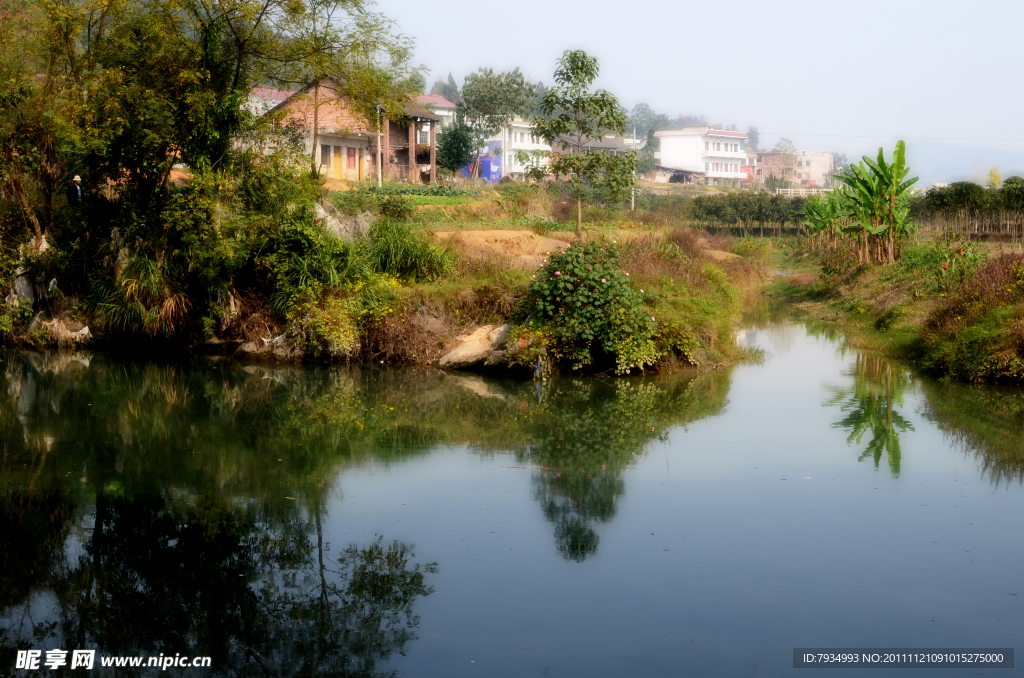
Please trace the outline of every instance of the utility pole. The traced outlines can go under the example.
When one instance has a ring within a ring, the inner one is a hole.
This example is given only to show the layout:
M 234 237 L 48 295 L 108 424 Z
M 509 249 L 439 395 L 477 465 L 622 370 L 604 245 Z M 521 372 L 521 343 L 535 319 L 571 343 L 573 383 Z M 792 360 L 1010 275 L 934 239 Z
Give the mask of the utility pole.
M 381 112 L 379 106 L 377 109 L 377 150 L 378 188 L 382 189 L 382 157 L 381 134 Z
M 631 187 L 631 211 L 635 211 L 635 187 L 636 173 L 634 170 L 634 181 Z M 635 156 L 636 154 L 636 126 L 634 123 L 632 148 Z

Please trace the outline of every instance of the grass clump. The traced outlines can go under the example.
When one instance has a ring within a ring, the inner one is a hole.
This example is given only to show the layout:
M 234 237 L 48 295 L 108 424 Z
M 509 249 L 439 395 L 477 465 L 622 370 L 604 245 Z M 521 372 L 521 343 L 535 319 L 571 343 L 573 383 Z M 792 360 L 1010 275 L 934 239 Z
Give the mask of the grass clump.
M 454 266 L 454 256 L 448 249 L 431 243 L 422 232 L 413 230 L 409 225 L 393 219 L 384 217 L 375 221 L 370 227 L 367 259 L 376 271 L 392 274 L 406 280 L 431 280 L 445 275 L 451 272 Z

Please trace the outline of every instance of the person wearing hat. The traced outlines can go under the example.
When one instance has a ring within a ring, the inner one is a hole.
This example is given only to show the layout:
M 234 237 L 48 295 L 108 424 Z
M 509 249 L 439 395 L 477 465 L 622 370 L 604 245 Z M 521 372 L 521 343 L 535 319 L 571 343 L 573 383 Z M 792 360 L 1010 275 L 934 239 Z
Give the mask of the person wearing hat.
M 67 190 L 67 196 L 68 204 L 73 207 L 81 207 L 83 201 L 81 181 L 81 177 L 79 175 L 75 175 Z

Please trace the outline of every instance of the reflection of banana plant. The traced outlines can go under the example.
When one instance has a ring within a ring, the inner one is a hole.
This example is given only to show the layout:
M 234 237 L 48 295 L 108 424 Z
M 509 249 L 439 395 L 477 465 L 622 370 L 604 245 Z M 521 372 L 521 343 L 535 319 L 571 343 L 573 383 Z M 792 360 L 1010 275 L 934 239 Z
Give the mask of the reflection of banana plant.
M 879 356 L 858 354 L 852 374 L 854 381 L 853 387 L 830 389 L 834 395 L 826 402 L 825 406 L 839 406 L 842 411 L 847 413 L 846 417 L 832 426 L 850 430 L 847 442 L 861 445 L 866 435 L 870 433 L 871 437 L 859 460 L 872 458 L 877 468 L 883 452 L 886 453 L 891 472 L 895 475 L 900 473 L 901 455 L 898 434 L 914 428 L 895 408 L 904 405 L 903 392 L 910 385 L 907 373 L 897 368 Z

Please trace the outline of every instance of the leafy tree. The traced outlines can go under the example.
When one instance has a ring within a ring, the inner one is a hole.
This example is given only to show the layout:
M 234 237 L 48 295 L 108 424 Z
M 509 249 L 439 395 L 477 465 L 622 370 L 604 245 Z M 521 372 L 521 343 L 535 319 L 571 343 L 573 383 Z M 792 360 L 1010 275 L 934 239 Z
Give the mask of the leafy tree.
M 994 190 L 999 189 L 1002 183 L 1001 176 L 997 167 L 992 167 L 989 172 L 987 178 L 987 185 L 989 189 Z
M 780 137 L 773 149 L 773 152 L 784 153 L 795 153 L 796 150 L 795 146 L 791 140 L 785 137 Z
M 456 172 L 469 163 L 478 147 L 477 137 L 472 128 L 458 117 L 453 125 L 442 127 L 437 136 L 437 163 L 442 167 L 451 171 Z
M 626 127 L 626 133 L 630 134 L 635 129 L 637 138 L 649 137 L 653 132 L 670 128 L 672 123 L 666 114 L 656 113 L 647 103 L 640 103 L 635 106 L 629 114 Z
M 459 112 L 461 116 L 476 134 L 477 162 L 474 168 L 474 176 L 479 176 L 479 162 L 480 150 L 487 138 L 496 134 L 510 124 L 515 117 L 528 115 L 530 110 L 530 99 L 533 93 L 533 86 L 528 82 L 517 68 L 509 72 L 495 73 L 491 68 L 481 68 L 478 72 L 467 75 L 462 91 L 463 101 L 459 105 Z
M 749 126 L 747 130 L 747 140 L 746 144 L 748 148 L 753 151 L 757 151 L 759 148 L 759 141 L 760 141 L 758 128 L 754 126 Z
M 675 120 L 674 125 L 676 129 L 681 129 L 685 127 L 698 126 L 708 126 L 709 124 L 707 117 L 703 115 L 680 114 Z
M 542 138 L 553 148 L 560 147 L 563 152 L 553 152 L 550 167 L 554 173 L 567 175 L 576 194 L 577 216 L 576 232 L 578 237 L 582 228 L 582 201 L 581 194 L 584 181 L 597 185 L 603 185 L 618 193 L 632 184 L 637 163 L 635 152 L 614 156 L 598 152 L 584 153 L 585 146 L 590 142 L 601 139 L 609 132 L 625 133 L 626 118 L 615 96 L 605 90 L 590 91 L 590 87 L 599 73 L 598 60 L 580 50 L 565 52 L 559 60 L 554 76 L 556 86 L 546 92 L 541 107 L 541 112 L 533 118 L 533 133 Z
M 442 96 L 449 101 L 455 104 L 462 103 L 462 97 L 458 86 L 450 72 L 446 83 L 439 77 L 432 87 L 430 93 Z

